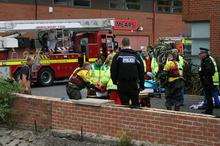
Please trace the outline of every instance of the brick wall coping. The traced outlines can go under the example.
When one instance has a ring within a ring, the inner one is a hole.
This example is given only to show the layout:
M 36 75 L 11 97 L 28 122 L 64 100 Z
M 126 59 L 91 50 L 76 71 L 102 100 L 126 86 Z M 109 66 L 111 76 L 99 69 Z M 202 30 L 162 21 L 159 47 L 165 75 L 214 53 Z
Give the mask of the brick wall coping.
M 85 100 L 87 99 L 75 100 L 69 100 L 71 99 L 66 100 L 62 100 L 59 98 L 44 96 L 40 96 L 21 94 L 16 94 L 18 98 L 19 97 L 31 99 L 35 99 L 49 101 L 54 101 L 62 103 L 62 102 L 76 104 L 86 106 L 102 107 L 115 108 L 123 110 L 124 109 L 131 111 L 139 111 L 137 110 L 148 111 L 154 113 L 172 115 L 179 115 L 191 117 L 192 116 L 198 118 L 210 119 L 214 119 L 220 122 L 220 118 L 215 118 L 215 116 L 211 115 L 207 115 L 203 114 L 186 112 L 179 111 L 165 110 L 166 109 L 150 108 L 144 107 L 140 109 L 135 109 L 127 108 L 121 105 L 115 105 L 111 100 L 95 99 L 91 99 Z
M 96 135 L 108 136 L 116 138 L 120 135 L 121 132 L 125 132 L 130 136 L 132 140 L 140 141 L 144 141 L 161 144 L 169 144 L 179 146 L 220 146 L 220 119 L 214 117 L 214 116 L 192 113 L 171 111 L 160 109 L 151 108 L 133 109 L 115 105 L 110 101 L 95 99 L 85 99 L 81 101 L 71 100 L 64 101 L 59 98 L 47 97 L 18 94 L 13 104 L 13 109 L 15 111 L 14 119 L 17 124 L 16 125 L 33 128 L 43 128 L 57 130 L 65 130 L 82 131 L 85 133 L 92 133 Z

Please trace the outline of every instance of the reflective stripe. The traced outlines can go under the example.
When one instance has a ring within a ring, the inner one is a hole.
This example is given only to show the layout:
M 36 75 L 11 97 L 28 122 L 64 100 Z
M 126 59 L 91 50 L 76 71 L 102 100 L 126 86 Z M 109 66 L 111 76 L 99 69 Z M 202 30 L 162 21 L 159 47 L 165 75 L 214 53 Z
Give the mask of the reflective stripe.
M 156 75 L 157 74 L 159 70 L 159 66 L 155 57 L 153 57 L 151 62 L 151 66 L 153 75 Z
M 184 58 L 183 57 L 179 55 L 179 61 L 177 62 L 179 70 L 180 76 L 183 76 L 184 62 Z
M 43 59 L 47 59 L 49 58 L 45 55 L 40 55 L 40 58 Z
M 18 60 L 20 61 L 17 60 L 15 61 L 2 61 L 0 62 L 0 66 L 6 66 L 19 65 L 23 65 L 27 62 L 24 60 Z
M 62 59 L 56 60 L 42 59 L 41 61 L 40 59 L 40 64 L 45 65 L 51 64 L 64 63 L 77 63 L 78 61 L 78 59 Z M 0 64 L 2 66 L 6 66 L 19 65 L 23 65 L 27 62 L 24 60 L 20 61 L 1 61 Z
M 98 58 L 89 58 L 89 62 L 95 62 L 97 59 Z
M 217 65 L 213 57 L 210 56 L 211 59 L 214 65 L 215 69 L 215 73 L 212 77 L 214 85 L 219 86 L 219 77 Z
M 43 65 L 47 64 L 51 64 L 64 63 L 77 63 L 78 61 L 78 59 L 65 59 L 51 60 L 46 59 L 44 60 L 40 60 L 40 64 L 44 64 Z

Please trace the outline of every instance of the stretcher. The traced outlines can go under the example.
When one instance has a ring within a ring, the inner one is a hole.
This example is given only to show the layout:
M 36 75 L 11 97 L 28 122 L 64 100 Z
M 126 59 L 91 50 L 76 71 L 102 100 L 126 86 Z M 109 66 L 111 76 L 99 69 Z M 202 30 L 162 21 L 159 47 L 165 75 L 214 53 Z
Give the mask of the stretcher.
M 139 96 L 140 100 L 140 103 L 142 107 L 151 107 L 151 103 L 150 102 L 151 98 L 161 98 L 161 94 L 165 91 L 164 90 L 163 88 L 160 88 L 159 83 L 155 82 L 157 81 L 151 80 L 146 80 L 145 83 L 145 88 L 144 90 L 140 92 Z

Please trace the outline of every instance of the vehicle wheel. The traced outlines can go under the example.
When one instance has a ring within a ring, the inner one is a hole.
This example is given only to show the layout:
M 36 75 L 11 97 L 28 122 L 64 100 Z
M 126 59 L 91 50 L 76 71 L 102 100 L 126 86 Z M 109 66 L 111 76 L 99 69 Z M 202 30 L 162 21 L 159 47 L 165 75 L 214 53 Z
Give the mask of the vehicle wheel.
M 49 86 L 53 84 L 54 78 L 54 74 L 52 70 L 48 68 L 44 68 L 46 69 L 42 69 L 40 72 L 38 77 L 38 81 L 41 86 Z

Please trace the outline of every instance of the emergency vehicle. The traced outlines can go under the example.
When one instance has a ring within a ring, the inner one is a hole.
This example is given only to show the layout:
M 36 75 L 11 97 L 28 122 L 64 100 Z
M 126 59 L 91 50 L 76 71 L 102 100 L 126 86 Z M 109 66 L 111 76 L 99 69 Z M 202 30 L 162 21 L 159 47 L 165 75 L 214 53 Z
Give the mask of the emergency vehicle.
M 52 85 L 54 80 L 68 78 L 76 67 L 78 67 L 78 59 L 81 55 L 86 60 L 90 62 L 94 62 L 97 58 L 100 53 L 104 53 L 107 57 L 108 49 L 114 48 L 114 38 L 112 33 L 112 29 L 114 26 L 114 19 L 108 18 L 104 19 L 73 19 L 41 20 L 32 20 L 0 21 L 0 35 L 3 35 L 0 38 L 0 68 L 5 68 L 9 70 L 11 75 L 12 75 L 17 79 L 19 76 L 19 71 L 23 65 L 25 65 L 27 56 L 34 56 L 34 64 L 32 68 L 32 83 L 38 83 L 43 86 Z M 22 38 L 30 38 L 31 45 L 25 47 L 25 40 L 22 43 Z M 51 43 L 49 48 L 48 43 Z M 47 47 L 45 49 L 45 42 Z M 19 44 L 23 44 L 23 46 Z

